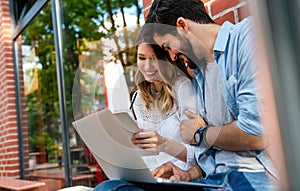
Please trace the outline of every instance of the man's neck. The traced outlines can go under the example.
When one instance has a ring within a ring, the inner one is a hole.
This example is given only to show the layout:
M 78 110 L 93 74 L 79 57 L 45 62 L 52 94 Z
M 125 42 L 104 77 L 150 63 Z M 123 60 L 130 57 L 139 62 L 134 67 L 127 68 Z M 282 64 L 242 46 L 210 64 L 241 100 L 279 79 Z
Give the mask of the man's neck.
M 219 31 L 220 30 L 220 26 L 216 24 L 200 24 L 192 22 L 190 29 L 191 34 L 193 34 L 198 40 L 202 42 L 205 47 L 206 45 L 206 47 L 213 56 L 213 51 L 215 42 Z

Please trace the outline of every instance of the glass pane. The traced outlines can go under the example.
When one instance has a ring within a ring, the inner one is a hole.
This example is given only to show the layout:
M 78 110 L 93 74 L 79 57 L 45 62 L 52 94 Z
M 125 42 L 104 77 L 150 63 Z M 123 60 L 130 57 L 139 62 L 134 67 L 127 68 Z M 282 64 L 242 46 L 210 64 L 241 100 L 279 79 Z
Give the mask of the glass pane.
M 16 45 L 19 58 L 18 62 L 19 66 L 21 86 L 22 116 L 23 139 L 25 144 L 24 145 L 25 177 L 27 178 L 46 182 L 50 190 L 55 190 L 64 187 L 64 165 L 62 162 L 62 139 L 59 104 L 57 82 L 55 53 L 51 17 L 51 7 L 49 3 L 40 13 L 36 18 L 24 31 L 16 42 Z
M 14 6 L 15 20 L 16 23 L 22 19 L 34 4 L 38 0 L 17 0 L 13 2 L 12 2 Z
M 63 159 L 64 153 L 62 145 L 62 131 L 56 68 L 56 55 L 53 26 L 51 14 L 51 4 L 46 5 L 36 18 L 32 21 L 15 42 L 16 52 L 18 56 L 17 62 L 20 74 L 20 99 L 22 107 L 21 111 L 24 165 L 25 178 L 33 180 L 46 181 L 49 191 L 53 191 L 65 187 L 65 182 L 64 168 L 71 165 L 72 185 L 94 186 L 106 178 L 100 167 L 97 163 L 72 126 L 74 120 L 95 111 L 111 106 L 111 99 L 116 86 L 110 82 L 122 79 L 125 84 L 126 101 L 124 106 L 128 107 L 130 100 L 130 92 L 134 87 L 133 78 L 136 64 L 135 51 L 135 37 L 143 20 L 141 1 L 132 0 L 126 1 L 107 1 L 103 2 L 98 0 L 75 0 L 60 2 L 62 6 L 61 14 L 63 38 L 63 49 L 64 85 L 66 96 L 67 126 L 69 132 L 70 164 L 64 164 Z M 25 14 L 35 1 L 30 1 L 30 6 L 23 8 Z M 122 99 L 117 101 L 122 103 Z M 114 75 L 118 77 L 113 79 Z
M 62 1 L 63 53 L 64 72 L 66 93 L 68 122 L 70 137 L 70 145 L 72 169 L 73 177 L 80 177 L 83 173 L 90 172 L 93 176 L 92 187 L 106 178 L 106 177 L 88 149 L 78 135 L 72 125 L 73 119 L 78 119 L 95 111 L 111 106 L 111 97 L 117 94 L 115 90 L 120 88 L 113 83 L 121 79 L 123 84 L 122 94 L 119 94 L 114 109 L 129 108 L 130 100 L 130 93 L 134 86 L 133 78 L 135 69 L 136 58 L 135 57 L 135 42 L 136 34 L 139 29 L 139 23 L 143 23 L 143 18 L 141 10 L 142 5 L 141 1 L 132 0 L 124 1 L 74 0 L 72 1 Z M 121 11 L 123 5 L 124 14 L 122 17 Z M 73 186 L 79 183 L 73 181 Z

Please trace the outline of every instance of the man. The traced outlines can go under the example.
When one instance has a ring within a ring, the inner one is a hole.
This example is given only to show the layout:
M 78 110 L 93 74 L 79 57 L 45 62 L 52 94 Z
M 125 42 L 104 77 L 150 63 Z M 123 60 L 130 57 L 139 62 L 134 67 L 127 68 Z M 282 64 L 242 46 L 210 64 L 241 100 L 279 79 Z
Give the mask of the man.
M 190 119 L 181 123 L 181 136 L 185 142 L 195 145 L 195 157 L 198 163 L 188 171 L 183 171 L 177 168 L 171 163 L 166 163 L 152 173 L 157 177 L 168 177 L 172 179 L 224 185 L 228 190 L 274 190 L 274 186 L 271 182 L 269 177 L 276 177 L 275 172 L 265 154 L 266 140 L 263 136 L 263 130 L 261 125 L 258 104 L 258 94 L 259 88 L 254 81 L 257 74 L 252 58 L 256 54 L 252 36 L 253 32 L 251 19 L 245 19 L 236 25 L 226 22 L 222 26 L 216 25 L 206 12 L 203 3 L 198 0 L 154 0 L 144 27 L 148 27 L 149 36 L 153 36 L 155 42 L 165 49 L 173 60 L 183 59 L 188 67 L 193 70 L 193 83 L 198 99 L 197 107 L 199 116 L 194 113 L 186 111 Z

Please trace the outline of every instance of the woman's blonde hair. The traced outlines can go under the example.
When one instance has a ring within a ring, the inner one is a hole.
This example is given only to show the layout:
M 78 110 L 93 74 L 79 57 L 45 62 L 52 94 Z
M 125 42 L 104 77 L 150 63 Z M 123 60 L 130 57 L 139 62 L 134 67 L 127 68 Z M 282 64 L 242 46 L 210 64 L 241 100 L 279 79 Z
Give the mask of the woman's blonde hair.
M 147 109 L 154 108 L 158 109 L 162 115 L 166 115 L 172 110 L 174 103 L 175 98 L 172 89 L 173 84 L 178 76 L 180 75 L 180 70 L 178 70 L 176 66 L 171 63 L 172 62 L 168 57 L 168 56 L 161 47 L 153 43 L 149 40 L 145 40 L 140 31 L 139 37 L 138 35 L 136 50 L 138 48 L 139 44 L 144 43 L 150 45 L 153 49 L 158 65 L 158 71 L 159 75 L 162 85 L 162 90 L 156 95 L 153 90 L 153 84 L 145 80 L 144 76 L 138 68 L 135 76 L 135 80 L 137 87 L 140 91 L 141 98 L 145 103 Z

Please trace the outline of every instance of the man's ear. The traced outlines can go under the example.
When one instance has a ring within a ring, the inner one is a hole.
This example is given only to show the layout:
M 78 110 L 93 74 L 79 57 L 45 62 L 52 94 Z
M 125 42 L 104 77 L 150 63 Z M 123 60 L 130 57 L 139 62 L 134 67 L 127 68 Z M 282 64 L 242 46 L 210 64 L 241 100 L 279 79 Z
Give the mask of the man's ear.
M 177 19 L 176 26 L 177 27 L 185 31 L 186 33 L 188 30 L 188 24 L 186 20 L 187 19 L 182 18 L 184 17 L 180 17 Z

